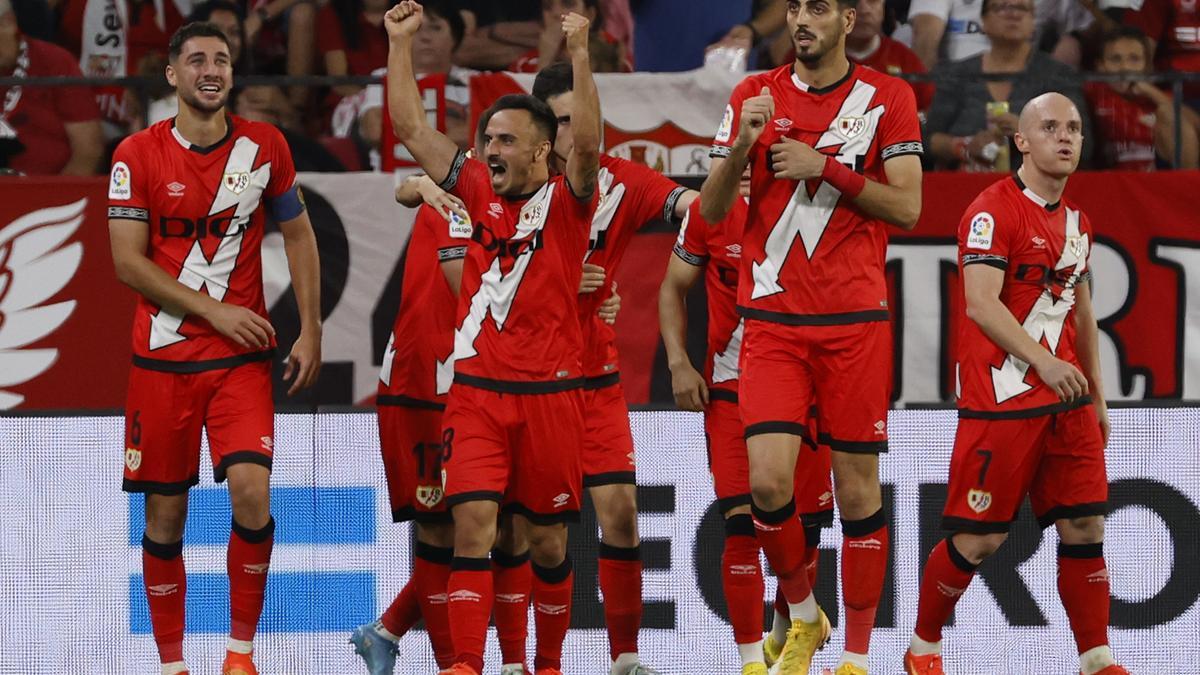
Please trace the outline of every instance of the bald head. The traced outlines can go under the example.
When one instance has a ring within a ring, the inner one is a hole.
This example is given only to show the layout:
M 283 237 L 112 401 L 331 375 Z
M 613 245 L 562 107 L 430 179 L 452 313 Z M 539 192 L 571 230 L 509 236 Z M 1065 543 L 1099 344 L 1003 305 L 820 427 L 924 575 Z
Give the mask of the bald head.
M 1034 129 L 1038 128 L 1048 120 L 1054 120 L 1064 124 L 1072 120 L 1080 121 L 1080 114 L 1074 103 L 1066 96 L 1057 92 L 1050 92 L 1038 96 L 1028 102 L 1023 108 L 1020 114 L 1018 128 L 1021 134 L 1027 135 Z

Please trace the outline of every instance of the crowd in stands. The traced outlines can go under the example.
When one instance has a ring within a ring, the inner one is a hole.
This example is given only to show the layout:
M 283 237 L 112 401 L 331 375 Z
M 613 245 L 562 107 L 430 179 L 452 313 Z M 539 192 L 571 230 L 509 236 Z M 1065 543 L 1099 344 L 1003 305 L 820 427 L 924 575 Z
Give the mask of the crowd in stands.
M 1095 169 L 1150 170 L 1176 167 L 1195 168 L 1200 162 L 1200 80 L 1187 83 L 1178 110 L 1169 84 L 1130 80 L 1083 83 L 1082 73 L 1150 75 L 1159 71 L 1200 72 L 1200 11 L 1195 0 L 858 0 L 858 21 L 846 47 L 853 61 L 888 73 L 910 76 L 923 115 L 928 169 L 1008 172 L 1020 155 L 1010 149 L 1018 111 L 1029 99 L 1053 89 L 1071 97 L 1085 114 L 1085 165 Z M 109 152 L 122 137 L 175 114 L 175 97 L 163 77 L 168 36 L 184 23 L 198 19 L 216 23 L 230 40 L 235 75 L 381 75 L 389 50 L 382 17 L 396 0 L 0 0 L 0 77 L 83 76 L 105 77 L 146 76 L 149 87 L 0 86 L 0 169 L 9 173 L 89 175 L 104 171 Z M 788 63 L 794 55 L 786 23 L 787 0 L 431 0 L 413 55 L 425 89 L 442 104 L 444 131 L 465 146 L 469 136 L 469 78 L 476 71 L 505 70 L 530 74 L 563 57 L 564 43 L 558 15 L 575 10 L 593 19 L 592 59 L 594 72 L 682 71 L 717 62 L 755 70 Z M 237 114 L 270 122 L 283 129 L 301 170 L 357 170 L 393 166 L 403 161 L 403 147 L 393 147 L 380 85 L 309 86 L 249 85 L 235 90 L 229 106 Z

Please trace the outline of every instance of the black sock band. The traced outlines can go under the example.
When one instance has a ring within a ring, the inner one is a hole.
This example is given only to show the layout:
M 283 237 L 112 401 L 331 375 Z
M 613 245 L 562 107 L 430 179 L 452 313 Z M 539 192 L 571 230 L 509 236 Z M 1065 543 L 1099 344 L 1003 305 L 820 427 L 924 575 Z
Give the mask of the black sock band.
M 569 554 L 558 566 L 551 568 L 540 567 L 536 562 L 532 562 L 531 565 L 533 574 L 541 581 L 548 584 L 556 584 L 561 583 L 567 579 L 573 570 L 573 565 Z
M 489 558 L 477 558 L 454 556 L 450 562 L 451 571 L 491 571 L 491 564 Z
M 781 508 L 775 511 L 765 511 L 761 509 L 755 504 L 751 505 L 753 515 L 755 519 L 764 524 L 771 525 L 778 525 L 795 516 L 796 510 L 794 497 Z
M 450 565 L 453 558 L 453 547 L 439 547 L 418 540 L 415 545 L 414 556 L 430 563 L 441 565 Z
M 182 555 L 183 543 L 182 539 L 176 542 L 164 544 L 153 541 L 144 533 L 142 541 L 142 545 L 144 552 L 154 557 L 164 560 L 172 560 Z
M 232 529 L 233 533 L 243 540 L 249 543 L 261 543 L 273 536 L 275 529 L 275 522 L 273 517 L 269 517 L 268 523 L 259 529 L 253 530 L 245 527 L 239 524 L 236 519 L 232 520 Z
M 1057 554 L 1059 558 L 1090 559 L 1099 558 L 1103 557 L 1103 543 L 1083 544 L 1066 544 L 1059 542 L 1057 550 Z
M 978 566 L 973 564 L 962 555 L 954 545 L 952 538 L 946 538 L 947 551 L 951 561 L 954 565 L 964 572 L 974 574 Z
M 756 535 L 753 523 L 753 517 L 749 514 L 741 513 L 730 516 L 725 519 L 725 531 L 726 537 L 741 536 L 755 537 Z
M 600 542 L 598 556 L 601 559 L 605 559 L 623 561 L 640 561 L 640 544 L 632 547 L 619 547 Z
M 530 560 L 530 554 L 528 550 L 520 554 L 509 553 L 498 548 L 494 548 L 491 552 L 491 559 L 494 564 L 503 568 L 515 568 L 524 564 Z
M 887 522 L 882 507 L 873 514 L 861 520 L 841 520 L 843 536 L 858 538 L 867 536 L 878 531 L 886 526 Z

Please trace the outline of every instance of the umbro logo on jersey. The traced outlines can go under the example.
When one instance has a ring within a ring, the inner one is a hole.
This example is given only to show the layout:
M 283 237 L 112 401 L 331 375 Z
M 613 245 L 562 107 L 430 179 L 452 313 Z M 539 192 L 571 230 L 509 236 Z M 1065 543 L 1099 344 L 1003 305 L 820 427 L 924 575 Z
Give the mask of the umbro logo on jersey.
M 741 244 L 734 243 L 726 246 L 727 253 L 730 258 L 740 258 L 742 250 Z
M 453 602 L 454 601 L 465 602 L 463 601 L 481 602 L 482 596 L 478 593 L 465 589 L 461 589 L 448 594 L 448 600 Z
M 173 594 L 178 591 L 178 584 L 160 584 L 147 587 L 148 594 L 155 597 L 161 597 Z
M 503 603 L 512 604 L 520 603 L 524 602 L 526 597 L 525 594 L 519 593 L 497 593 L 495 596 L 496 600 Z
M 783 132 L 790 128 L 793 123 L 789 118 L 782 118 L 774 120 L 777 130 Z
M 542 603 L 536 603 L 536 610 L 544 614 L 551 615 L 561 615 L 566 613 L 568 608 L 567 604 L 554 604 Z
M 874 422 L 875 435 L 881 436 L 886 434 L 886 422 L 882 420 L 878 420 L 875 424 Z
M 262 575 L 266 574 L 269 568 L 269 563 L 262 563 L 258 564 L 243 564 L 243 570 L 248 574 Z
M 502 216 L 503 212 L 502 204 L 495 202 L 489 204 L 488 211 L 490 216 L 498 218 L 498 217 Z
M 1035 236 L 1031 238 L 1035 249 L 1045 249 L 1046 239 L 1039 237 Z
M 559 495 L 555 496 L 553 500 L 554 508 L 561 508 L 565 507 L 570 499 L 570 495 L 566 493 L 560 493 Z
M 172 197 L 182 197 L 186 186 L 179 182 L 175 181 L 170 183 L 166 186 L 168 190 L 168 195 Z

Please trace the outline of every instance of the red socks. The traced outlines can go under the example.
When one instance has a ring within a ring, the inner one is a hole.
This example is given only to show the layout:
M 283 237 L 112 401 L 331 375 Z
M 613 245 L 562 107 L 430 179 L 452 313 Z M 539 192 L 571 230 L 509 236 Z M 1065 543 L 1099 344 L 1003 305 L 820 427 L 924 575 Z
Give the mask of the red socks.
M 403 636 L 412 628 L 421 617 L 421 609 L 419 601 L 419 592 L 417 588 L 417 573 L 414 566 L 413 575 L 384 612 L 380 618 L 380 622 L 387 631 L 398 636 Z
M 794 498 L 780 509 L 772 512 L 763 511 L 756 505 L 751 505 L 758 541 L 777 576 L 786 600 L 791 603 L 800 603 L 812 593 L 804 565 L 804 528 L 795 512 Z
M 156 543 L 144 535 L 142 540 L 143 552 L 143 577 L 150 614 L 152 629 L 162 664 L 183 661 L 183 642 L 185 619 L 184 605 L 186 592 L 186 580 L 184 562 L 182 555 L 182 540 L 169 544 Z
M 822 526 L 818 524 L 805 525 L 805 553 L 804 564 L 810 588 L 816 589 L 817 582 L 819 557 L 819 544 L 821 540 L 821 534 Z
M 424 618 L 429 639 L 439 667 L 448 668 L 453 665 L 456 654 L 451 634 L 450 622 L 448 614 L 447 589 L 454 549 L 434 546 L 418 541 L 415 547 L 413 565 L 413 578 L 410 583 L 416 585 L 416 597 L 419 603 L 420 615 Z
M 514 555 L 495 548 L 491 554 L 495 596 L 493 615 L 504 664 L 525 663 L 529 601 L 532 587 L 532 575 L 528 551 L 519 555 Z
M 642 563 L 640 557 L 640 545 L 629 548 L 613 546 L 599 542 L 599 585 L 603 595 L 605 616 L 610 646 L 610 657 L 615 661 L 620 654 L 638 653 L 638 636 L 643 612 L 642 593 Z
M 1104 558 L 1102 543 L 1073 545 L 1059 543 L 1058 548 L 1058 590 L 1080 653 L 1108 644 L 1107 631 L 1110 611 L 1109 578 Z
M 942 638 L 942 628 L 973 577 L 977 566 L 971 563 L 954 548 L 952 540 L 948 538 L 938 544 L 931 552 L 925 566 L 922 577 L 915 634 L 926 642 L 939 642 Z
M 249 530 L 233 520 L 227 553 L 227 570 L 229 578 L 231 627 L 230 637 L 235 640 L 252 642 L 263 607 L 275 527 L 275 520 L 271 517 L 265 526 L 256 530 Z
M 558 567 L 545 568 L 532 563 L 533 581 L 532 597 L 535 609 L 536 652 L 535 659 L 535 670 L 546 668 L 561 669 L 561 657 L 564 641 L 570 624 L 572 600 L 573 568 L 569 555 Z
M 493 596 L 493 577 L 488 558 L 456 557 L 452 558 L 446 590 L 448 601 L 448 617 L 456 656 L 454 660 L 468 665 L 482 673 L 484 651 L 488 622 L 492 612 Z
M 843 539 L 841 552 L 843 601 L 846 609 L 845 627 L 846 633 L 845 651 L 857 654 L 867 654 L 888 561 L 889 535 L 883 511 L 881 509 L 864 519 L 853 521 L 842 520 Z
M 759 546 L 756 538 L 752 517 L 748 514 L 736 514 L 725 519 L 726 536 L 722 558 L 722 572 L 723 588 L 729 617 L 737 644 L 754 644 L 763 638 L 764 582 L 759 557 Z

